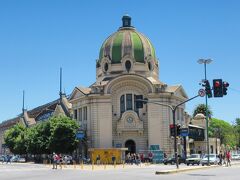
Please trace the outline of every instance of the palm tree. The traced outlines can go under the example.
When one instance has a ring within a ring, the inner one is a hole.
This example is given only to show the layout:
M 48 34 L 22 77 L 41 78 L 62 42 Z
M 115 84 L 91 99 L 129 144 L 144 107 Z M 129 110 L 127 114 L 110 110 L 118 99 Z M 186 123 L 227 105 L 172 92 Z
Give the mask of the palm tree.
M 206 105 L 204 104 L 199 104 L 199 106 L 198 104 L 194 110 L 193 115 L 194 118 L 198 113 L 201 113 L 205 115 L 206 117 Z M 208 112 L 208 117 L 211 118 L 213 114 L 210 107 L 208 106 L 207 110 Z

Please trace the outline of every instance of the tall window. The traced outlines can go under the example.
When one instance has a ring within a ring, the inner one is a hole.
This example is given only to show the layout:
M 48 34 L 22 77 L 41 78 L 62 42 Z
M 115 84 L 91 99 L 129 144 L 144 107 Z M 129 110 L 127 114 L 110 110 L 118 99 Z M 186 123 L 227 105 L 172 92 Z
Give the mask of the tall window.
M 120 109 L 121 115 L 125 110 L 125 95 L 122 95 L 120 98 Z
M 77 109 L 75 109 L 74 112 L 74 119 L 77 120 Z
M 87 107 L 81 107 L 83 108 L 79 108 L 78 113 L 79 113 L 79 117 L 78 118 L 80 126 L 84 128 L 87 128 Z
M 83 110 L 83 120 L 87 120 L 87 107 L 84 107 Z
M 82 122 L 82 108 L 80 108 L 79 111 L 79 121 Z
M 126 110 L 132 110 L 133 108 L 132 98 L 132 94 L 127 94 L 126 97 L 126 103 L 127 107 L 126 105 Z
M 126 111 L 130 110 L 134 110 L 137 114 L 139 111 L 139 110 L 136 106 L 136 101 L 135 103 L 136 95 L 132 94 L 125 94 L 121 96 L 120 99 L 120 110 L 121 114 L 125 112 Z
M 139 109 L 137 107 L 136 99 L 136 95 L 134 95 L 134 111 L 138 114 L 139 113 Z

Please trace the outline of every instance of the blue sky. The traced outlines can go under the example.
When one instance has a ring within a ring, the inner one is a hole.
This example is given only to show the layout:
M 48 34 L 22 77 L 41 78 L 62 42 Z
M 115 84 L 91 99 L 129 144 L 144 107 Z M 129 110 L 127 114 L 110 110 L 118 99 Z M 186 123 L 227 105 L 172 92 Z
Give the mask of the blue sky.
M 182 84 L 189 97 L 195 96 L 200 88 L 199 83 L 204 77 L 204 67 L 196 62 L 200 58 L 212 58 L 213 62 L 207 66 L 207 75 L 212 85 L 212 79 L 221 78 L 229 82 L 230 86 L 228 91 L 228 95 L 222 98 L 209 98 L 209 104 L 213 112 L 213 117 L 232 122 L 239 116 L 240 84 L 239 72 L 240 60 L 240 26 L 239 22 L 240 16 L 240 1 L 235 0 L 203 0 L 199 1 L 189 0 L 171 0 L 167 1 L 157 0 L 140 1 L 134 0 L 103 0 L 99 1 L 95 0 L 80 1 L 68 0 L 0 0 L 0 107 L 0 122 L 12 118 L 21 113 L 22 103 L 22 90 L 26 91 L 26 106 L 28 110 L 58 98 L 59 84 L 59 68 L 63 67 L 63 86 L 66 93 L 70 94 L 75 86 L 88 86 L 95 82 L 95 64 L 102 42 L 120 27 L 122 16 L 127 13 L 132 17 L 132 23 L 136 29 L 149 37 L 155 48 L 160 65 L 160 80 L 170 85 Z M 191 114 L 196 105 L 205 102 L 205 98 L 199 97 L 186 104 L 186 111 Z

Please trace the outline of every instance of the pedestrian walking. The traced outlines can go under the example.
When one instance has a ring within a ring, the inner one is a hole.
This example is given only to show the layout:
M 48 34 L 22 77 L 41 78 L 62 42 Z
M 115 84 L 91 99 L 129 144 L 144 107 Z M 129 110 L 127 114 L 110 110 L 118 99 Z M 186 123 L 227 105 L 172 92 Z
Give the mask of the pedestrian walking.
M 231 165 L 231 156 L 230 151 L 227 151 L 226 156 L 227 161 L 226 164 L 227 168 L 229 164 L 230 167 Z
M 56 153 L 53 153 L 53 158 L 52 156 L 53 162 L 53 168 L 51 169 L 57 169 L 57 165 L 59 157 L 58 156 Z
M 219 165 L 222 165 L 223 155 L 221 151 L 220 152 L 218 156 L 219 156 Z

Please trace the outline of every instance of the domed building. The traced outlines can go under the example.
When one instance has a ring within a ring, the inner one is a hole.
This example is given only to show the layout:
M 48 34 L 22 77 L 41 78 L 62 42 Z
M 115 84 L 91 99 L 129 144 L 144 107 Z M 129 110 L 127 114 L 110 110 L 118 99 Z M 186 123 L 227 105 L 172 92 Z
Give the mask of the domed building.
M 71 95 L 70 100 L 74 114 L 74 118 L 78 121 L 82 128 L 86 133 L 86 140 L 85 145 L 89 148 L 102 148 L 127 147 L 129 152 L 147 152 L 151 146 L 157 146 L 167 154 L 173 154 L 173 140 L 170 135 L 169 127 L 172 122 L 172 114 L 169 107 L 150 103 L 144 104 L 142 108 L 138 108 L 136 104 L 136 96 L 146 98 L 150 101 L 155 101 L 169 105 L 174 106 L 182 102 L 188 98 L 184 90 L 181 85 L 170 86 L 159 80 L 159 63 L 155 53 L 154 47 L 148 38 L 131 25 L 131 16 L 125 15 L 122 19 L 122 26 L 105 40 L 100 49 L 99 58 L 96 63 L 96 82 L 87 88 L 81 87 L 75 87 Z M 181 105 L 177 110 L 176 115 L 176 123 L 183 125 L 185 124 L 184 111 L 185 106 Z M 182 148 L 180 144 L 178 148 L 180 152 Z

